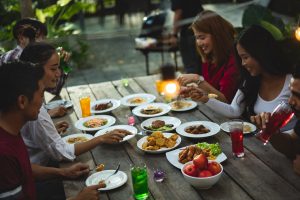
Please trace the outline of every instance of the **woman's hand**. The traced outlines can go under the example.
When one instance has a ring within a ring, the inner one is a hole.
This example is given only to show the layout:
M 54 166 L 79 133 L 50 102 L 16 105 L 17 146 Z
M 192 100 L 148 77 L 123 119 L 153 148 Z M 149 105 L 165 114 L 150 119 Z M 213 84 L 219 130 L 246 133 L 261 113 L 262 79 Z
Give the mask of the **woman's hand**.
M 197 87 L 193 87 L 194 86 L 190 87 L 181 87 L 180 89 L 180 93 L 179 95 L 184 98 L 190 98 L 195 101 L 199 101 L 203 103 L 206 103 L 208 100 L 209 99 L 205 91 Z
M 57 130 L 59 134 L 66 132 L 66 131 L 69 126 L 69 124 L 65 121 L 59 121 L 61 122 L 57 122 L 55 125 L 56 129 Z
M 251 116 L 250 118 L 251 122 L 255 124 L 259 129 L 265 129 L 266 127 L 266 125 L 269 121 L 271 115 L 272 114 L 267 112 L 263 112 L 255 116 Z
M 124 137 L 128 135 L 129 135 L 133 134 L 128 131 L 123 129 L 116 129 L 111 131 L 110 131 L 106 134 L 99 136 L 101 139 L 101 143 L 112 144 L 118 143 L 123 140 Z
M 48 110 L 48 114 L 53 118 L 57 117 L 61 117 L 65 115 L 67 113 L 67 109 L 63 106 L 58 106 L 58 107 L 51 109 Z
M 178 83 L 182 86 L 185 86 L 190 83 L 197 83 L 199 79 L 199 75 L 197 74 L 184 74 L 180 75 L 177 79 Z
M 89 172 L 89 165 L 82 163 L 77 163 L 69 167 L 65 168 L 60 168 L 63 172 L 62 171 L 62 176 L 65 178 L 74 179 L 84 175 L 87 175 Z

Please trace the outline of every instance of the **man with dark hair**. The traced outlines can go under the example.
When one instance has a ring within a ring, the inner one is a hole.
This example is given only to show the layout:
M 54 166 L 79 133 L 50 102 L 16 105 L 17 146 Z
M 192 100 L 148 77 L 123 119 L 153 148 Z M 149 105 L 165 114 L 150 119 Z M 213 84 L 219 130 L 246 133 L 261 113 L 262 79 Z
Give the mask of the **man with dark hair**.
M 295 172 L 300 175 L 300 63 L 295 68 L 293 75 L 291 79 L 289 87 L 291 91 L 291 95 L 289 99 L 289 103 L 291 106 L 298 120 L 293 130 L 289 133 L 283 133 L 279 132 L 275 134 L 274 133 L 270 139 L 270 142 L 275 149 L 294 161 L 293 163 Z M 259 128 L 265 128 L 268 121 L 269 121 L 270 113 L 263 113 L 256 116 L 253 122 L 257 124 Z
M 4 64 L 0 69 L 0 92 L 2 95 L 0 99 L 0 161 L 1 165 L 0 176 L 0 198 L 14 199 L 35 199 L 35 187 L 31 167 L 27 150 L 20 134 L 20 130 L 27 121 L 36 119 L 43 101 L 44 87 L 41 80 L 43 73 L 42 67 L 35 67 L 28 63 L 15 62 L 15 63 Z
M 16 23 L 16 24 L 13 28 L 13 35 L 15 39 L 17 42 L 17 46 L 16 48 L 12 50 L 7 52 L 0 57 L 0 66 L 4 63 L 12 61 L 18 59 L 21 54 L 23 49 L 30 43 L 36 41 L 40 41 L 44 40 L 47 35 L 47 29 L 45 25 L 41 22 L 35 19 L 29 18 L 24 18 L 26 19 L 22 19 Z

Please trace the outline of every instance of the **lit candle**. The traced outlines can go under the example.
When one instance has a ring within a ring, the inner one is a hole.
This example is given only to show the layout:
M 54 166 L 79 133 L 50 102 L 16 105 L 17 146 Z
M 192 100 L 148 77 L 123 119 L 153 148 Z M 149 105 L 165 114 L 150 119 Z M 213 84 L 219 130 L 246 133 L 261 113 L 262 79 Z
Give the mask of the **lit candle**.
M 298 41 L 300 41 L 300 25 L 295 31 L 295 36 Z

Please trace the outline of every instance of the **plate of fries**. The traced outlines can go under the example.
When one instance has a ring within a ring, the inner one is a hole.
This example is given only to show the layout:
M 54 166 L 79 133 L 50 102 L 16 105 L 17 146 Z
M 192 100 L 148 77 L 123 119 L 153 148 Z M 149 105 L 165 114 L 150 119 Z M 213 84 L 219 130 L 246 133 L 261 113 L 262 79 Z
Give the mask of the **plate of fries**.
M 177 147 L 181 142 L 181 138 L 178 134 L 170 133 L 165 133 L 158 131 L 154 132 L 149 136 L 146 136 L 140 139 L 137 143 L 137 147 L 143 151 L 147 152 L 148 153 L 161 153 L 169 151 Z

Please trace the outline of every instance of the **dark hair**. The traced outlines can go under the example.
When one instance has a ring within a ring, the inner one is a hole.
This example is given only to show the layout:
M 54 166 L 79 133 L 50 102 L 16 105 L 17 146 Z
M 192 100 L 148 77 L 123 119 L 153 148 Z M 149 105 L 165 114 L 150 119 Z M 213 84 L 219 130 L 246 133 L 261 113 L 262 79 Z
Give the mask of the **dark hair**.
M 213 58 L 212 57 L 213 54 L 216 64 L 218 67 L 227 62 L 233 50 L 234 46 L 234 39 L 236 32 L 233 26 L 227 21 L 215 12 L 208 10 L 204 10 L 198 14 L 191 26 L 191 28 L 197 31 L 207 33 L 211 35 L 213 44 L 213 50 L 212 55 L 208 55 L 204 54 L 202 49 L 197 46 L 197 49 L 201 56 L 203 61 L 211 63 Z
M 262 27 L 257 25 L 252 25 L 241 32 L 238 38 L 237 37 L 236 45 L 238 44 L 244 48 L 248 52 L 251 57 L 257 61 L 264 71 L 272 75 L 285 75 L 291 72 L 291 66 L 284 55 L 282 49 L 279 44 L 274 38 L 271 33 Z M 236 65 L 240 68 L 241 72 L 242 81 L 240 89 L 244 94 L 244 99 L 241 101 L 244 101 L 246 105 L 246 109 L 244 114 L 248 115 L 254 115 L 254 105 L 257 99 L 259 88 L 260 88 L 261 78 L 260 76 L 253 77 L 242 65 L 242 61 L 238 54 L 236 48 L 235 50 Z
M 24 95 L 31 101 L 35 92 L 39 88 L 38 81 L 44 76 L 44 71 L 42 67 L 37 67 L 37 66 L 27 62 L 15 61 L 16 62 L 7 63 L 3 64 L 0 69 L 0 93 L 3 94 L 0 99 L 0 111 L 5 112 L 9 111 L 12 107 L 16 106 L 18 97 L 21 95 Z
M 46 36 L 48 32 L 47 29 L 46 25 L 39 21 L 35 19 L 31 18 L 26 18 L 19 20 L 13 28 L 13 35 L 16 40 L 18 40 L 18 37 L 20 34 L 26 37 L 28 37 L 31 42 L 35 40 L 36 37 L 42 34 L 42 35 Z
M 45 64 L 51 57 L 56 51 L 56 49 L 51 45 L 47 43 L 43 42 L 34 42 L 25 47 L 20 57 L 20 60 L 24 61 L 28 61 L 28 62 L 41 64 L 43 67 Z

